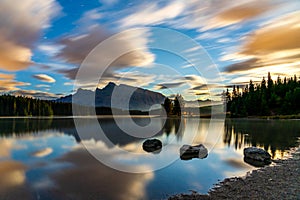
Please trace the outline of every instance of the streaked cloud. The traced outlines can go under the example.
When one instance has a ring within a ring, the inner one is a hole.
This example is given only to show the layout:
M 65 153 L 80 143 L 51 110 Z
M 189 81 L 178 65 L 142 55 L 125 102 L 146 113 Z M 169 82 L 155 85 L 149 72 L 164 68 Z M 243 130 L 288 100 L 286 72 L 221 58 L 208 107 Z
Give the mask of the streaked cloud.
M 116 72 L 110 77 L 104 78 L 104 79 L 106 82 L 106 84 L 111 80 L 118 84 L 125 84 L 133 86 L 148 86 L 149 84 L 154 82 L 156 77 L 154 74 L 148 73 L 144 73 L 137 71 L 132 70 L 134 71 L 124 72 Z
M 38 49 L 47 55 L 54 56 L 58 54 L 62 48 L 62 46 L 61 45 L 49 44 L 40 44 L 38 47 Z
M 245 69 L 245 71 L 258 67 L 259 67 L 261 66 L 257 64 L 258 59 L 254 58 L 252 59 L 251 59 L 241 62 L 237 63 L 227 66 L 225 70 L 226 70 L 227 73 L 230 73 L 240 71 L 244 71 Z
M 110 35 L 106 30 L 99 28 L 95 29 L 94 28 L 91 32 L 79 35 L 72 35 L 62 38 L 58 43 L 64 47 L 61 50 L 57 55 L 57 57 L 61 58 L 67 61 L 68 62 L 76 64 L 80 64 L 89 53 L 100 43 L 109 37 Z
M 233 72 L 244 71 L 257 68 L 272 66 L 277 66 L 290 64 L 296 66 L 300 63 L 300 41 L 299 37 L 300 33 L 300 24 L 299 20 L 300 16 L 300 12 L 294 12 L 277 18 L 264 25 L 264 26 L 248 35 L 245 39 L 245 41 L 240 48 L 240 52 L 235 53 L 227 57 L 233 60 L 237 60 L 243 58 L 253 58 L 248 60 L 244 61 L 228 66 L 225 70 L 228 72 Z
M 253 0 L 243 1 L 213 1 L 215 0 L 207 1 L 191 0 L 186 6 L 185 11 L 177 20 L 170 23 L 172 25 L 178 28 L 196 29 L 201 32 L 213 29 L 221 28 L 234 25 L 257 18 L 273 8 L 274 4 L 270 0 L 264 1 Z
M 28 83 L 17 81 L 15 79 L 15 74 L 6 74 L 0 73 L 0 92 L 6 92 L 10 91 L 19 90 L 18 86 L 27 86 L 31 84 L 29 83 Z
M 32 63 L 31 60 L 32 53 L 30 49 L 26 47 L 17 44 L 13 41 L 8 40 L 2 35 L 0 35 L 0 44 L 1 42 L 0 49 L 0 69 L 3 69 L 9 71 L 15 71 L 25 69 L 29 65 Z
M 75 80 L 80 84 L 85 85 L 90 82 L 94 82 L 100 78 L 96 75 L 101 71 L 104 71 L 101 78 L 107 79 L 110 78 L 116 78 L 118 75 L 118 70 L 131 67 L 131 66 L 140 67 L 144 67 L 150 64 L 154 61 L 155 57 L 148 49 L 147 46 L 149 33 L 144 29 L 139 29 L 122 32 L 116 35 L 112 35 L 102 28 L 97 27 L 81 37 L 68 36 L 60 41 L 64 46 L 61 51 L 57 56 L 77 65 L 83 64 L 83 68 L 88 66 L 89 70 L 85 71 L 85 75 L 81 76 L 81 80 Z M 62 69 L 57 71 L 74 80 L 78 71 L 79 67 L 76 67 L 71 69 Z M 94 49 L 96 46 L 105 41 L 105 49 L 101 48 Z M 89 59 L 85 60 L 85 64 L 81 62 L 89 55 Z M 116 52 L 127 52 L 120 55 Z
M 168 1 L 164 6 L 160 6 L 158 2 L 150 2 L 144 3 L 133 8 L 132 9 L 132 10 L 136 10 L 139 12 L 135 12 L 121 20 L 120 21 L 120 25 L 123 27 L 130 27 L 155 25 L 159 24 L 164 23 L 168 20 L 173 19 L 180 15 L 183 11 L 185 8 L 185 4 L 181 1 L 176 0 L 174 1 Z
M 6 74 L 0 73 L 0 80 L 11 80 L 15 78 L 15 75 L 13 74 Z
M 238 86 L 249 84 L 249 82 L 251 79 L 253 83 L 258 83 L 262 81 L 262 77 L 258 75 L 254 74 L 250 74 L 252 75 L 239 76 L 241 77 L 233 78 L 230 82 L 230 83 L 236 85 L 240 85 Z
M 34 74 L 36 75 L 32 75 L 32 77 L 39 80 L 43 82 L 52 83 L 56 82 L 56 80 L 52 77 L 48 75 L 44 74 Z
M 155 88 L 158 90 L 173 88 L 176 88 L 186 83 L 182 82 L 175 82 L 173 83 L 165 83 L 157 84 Z
M 37 90 L 18 90 L 10 92 L 11 95 L 20 96 L 24 96 L 33 98 L 37 98 L 47 100 L 54 100 L 62 96 L 62 94 L 55 94 L 48 92 Z
M 52 83 L 56 82 L 56 80 L 52 77 L 46 74 L 36 74 L 31 76 L 34 77 L 34 78 L 39 80 L 43 82 Z
M 43 84 L 39 84 L 34 86 L 37 88 L 50 88 L 52 86 Z
M 239 23 L 248 20 L 252 19 L 261 15 L 272 8 L 271 1 L 265 0 L 267 1 L 259 1 L 255 0 L 253 1 L 248 1 L 234 2 L 234 4 L 231 0 L 231 5 L 228 0 L 227 3 L 227 7 L 221 9 L 214 14 L 213 13 L 214 16 L 207 21 L 202 29 L 202 30 L 206 30 L 210 29 L 219 28 Z
M 232 39 L 230 38 L 221 38 L 216 41 L 219 43 L 228 43 L 232 41 Z
M 300 31 L 300 22 L 299 20 L 300 16 L 300 12 L 295 12 L 290 14 L 280 17 L 274 20 L 268 25 L 261 28 L 253 33 L 247 38 L 246 43 L 243 47 L 241 54 L 250 55 L 257 55 L 261 56 L 265 54 L 269 55 L 276 52 L 276 54 L 270 57 L 276 58 L 277 56 L 284 57 L 288 57 L 298 55 L 300 52 L 300 37 L 299 39 Z M 289 50 L 293 50 L 294 51 L 286 52 Z M 283 55 L 279 55 L 281 51 Z M 294 52 L 297 51 L 297 53 Z
M 53 0 L 46 0 L 42 1 L 34 0 L 28 0 L 20 1 L 16 6 L 15 2 L 8 0 L 2 0 L 0 3 L 1 10 L 0 15 L 0 28 L 0 38 L 0 68 L 9 71 L 16 71 L 27 68 L 27 67 L 34 62 L 31 59 L 33 54 L 32 51 L 34 44 L 38 39 L 40 35 L 42 30 L 50 26 L 50 21 L 54 15 L 58 13 L 60 9 L 59 5 Z
M 208 89 L 208 86 L 206 84 L 202 84 L 204 85 L 201 85 L 191 88 L 191 90 L 199 90 Z

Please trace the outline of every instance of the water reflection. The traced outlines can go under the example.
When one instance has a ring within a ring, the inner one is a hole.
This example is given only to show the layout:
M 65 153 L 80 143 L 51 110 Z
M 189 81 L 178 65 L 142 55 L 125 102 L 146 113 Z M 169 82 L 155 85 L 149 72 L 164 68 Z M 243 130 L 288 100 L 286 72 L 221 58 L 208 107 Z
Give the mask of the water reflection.
M 94 131 L 98 123 L 94 124 L 87 118 L 81 119 L 78 128 L 84 132 L 83 138 L 79 138 L 72 118 L 66 119 L 11 119 L 0 119 L 0 199 L 85 199 L 89 198 L 93 199 L 161 199 L 173 194 L 194 190 L 205 193 L 218 181 L 230 176 L 237 176 L 242 175 L 254 168 L 243 162 L 242 148 L 254 145 L 268 149 L 283 152 L 289 148 L 297 145 L 296 138 L 300 136 L 299 121 L 234 120 L 227 120 L 224 127 L 223 121 L 210 123 L 209 119 L 201 119 L 200 124 L 198 119 L 186 118 L 181 121 L 175 118 L 164 119 L 158 118 L 152 119 L 161 130 L 154 136 L 163 143 L 162 151 L 158 154 L 147 153 L 141 148 L 145 138 L 136 138 L 126 134 L 121 129 L 117 128 L 112 118 L 99 118 L 99 123 L 113 144 L 107 144 L 100 139 Z M 195 145 L 202 144 L 209 150 L 209 156 L 204 159 L 194 159 L 186 161 L 180 160 L 179 148 L 185 144 Z M 150 171 L 149 173 L 131 174 L 118 171 L 110 168 L 98 161 L 88 153 L 82 145 L 103 155 L 106 159 L 117 160 L 126 167 L 139 171 Z M 151 171 L 157 165 L 163 163 L 170 159 L 174 159 L 174 163 L 156 171 Z M 150 122 L 148 118 L 135 118 L 136 123 L 144 125 Z M 117 154 L 116 148 L 121 148 L 125 151 L 131 152 L 133 154 Z M 121 122 L 126 124 L 126 118 Z M 209 131 L 209 126 L 215 128 Z
M 16 137 L 20 137 L 27 134 L 33 135 L 37 135 L 40 131 L 46 130 L 50 130 L 62 132 L 69 129 L 74 129 L 74 123 L 72 119 L 70 118 L 63 119 L 61 118 L 36 118 L 32 117 L 34 118 L 0 118 L 0 136 L 3 137 L 11 137 L 12 135 Z
M 178 141 L 182 140 L 183 135 L 185 131 L 186 120 L 185 120 L 178 118 L 167 118 L 163 127 L 163 131 L 166 135 L 168 137 L 171 133 L 175 133 L 176 137 Z
M 27 187 L 25 183 L 26 179 L 25 170 L 26 172 L 26 166 L 20 162 L 9 160 L 5 161 L 1 161 L 0 164 L 0 199 L 29 199 L 30 197 L 30 193 L 28 192 L 29 188 Z
M 53 180 L 55 181 L 56 187 L 54 190 L 54 194 L 60 194 L 53 199 L 65 199 L 60 195 L 63 194 L 67 197 L 77 197 L 74 199 L 116 199 L 125 200 L 146 199 L 146 189 L 145 187 L 149 181 L 153 178 L 153 173 L 135 174 L 124 173 L 110 168 L 97 161 L 83 148 L 78 148 L 70 152 L 58 159 L 58 162 L 67 162 L 71 163 L 75 166 L 62 172 L 58 172 L 52 175 Z
M 225 124 L 225 128 L 223 140 L 225 144 L 229 146 L 233 145 L 235 149 L 241 149 L 247 146 L 254 146 L 263 148 L 271 154 L 273 159 L 280 158 L 284 157 L 284 153 L 292 147 L 297 147 L 298 145 L 297 138 L 300 137 L 300 124 L 298 120 L 254 120 L 232 119 L 228 119 Z
M 81 119 L 77 127 L 80 131 L 84 131 L 85 133 L 83 138 L 79 137 L 72 118 L 0 118 L 0 125 L 1 129 L 0 132 L 0 136 L 5 137 L 11 137 L 13 133 L 13 136 L 20 137 L 27 134 L 34 135 L 41 131 L 45 130 L 49 130 L 61 132 L 65 134 L 74 136 L 77 142 L 81 142 L 82 139 L 86 140 L 92 138 L 96 140 L 101 140 L 101 137 L 98 138 L 94 131 L 96 130 L 96 126 L 100 125 L 107 138 L 115 145 L 123 146 L 133 142 L 141 140 L 141 139 L 127 134 L 118 127 L 115 122 L 112 118 L 106 117 L 108 118 L 99 118 L 98 120 L 99 124 L 91 123 L 91 120 L 89 118 L 85 118 Z M 168 137 L 172 134 L 174 134 L 179 142 L 182 138 L 185 130 L 185 121 L 177 118 L 172 118 L 164 119 L 159 118 L 155 119 L 157 125 L 161 127 L 157 133 L 152 137 L 158 137 L 164 134 Z M 136 117 L 138 118 L 133 118 L 136 123 L 141 126 L 147 125 L 149 118 L 144 118 Z M 126 125 L 127 121 L 127 118 L 124 118 L 122 123 Z

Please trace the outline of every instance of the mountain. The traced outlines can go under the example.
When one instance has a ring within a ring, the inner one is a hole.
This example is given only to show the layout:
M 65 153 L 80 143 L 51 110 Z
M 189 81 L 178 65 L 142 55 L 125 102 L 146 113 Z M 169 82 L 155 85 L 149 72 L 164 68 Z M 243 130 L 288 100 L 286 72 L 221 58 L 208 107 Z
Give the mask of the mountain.
M 97 88 L 95 91 L 80 89 L 78 89 L 76 93 L 72 95 L 65 96 L 56 100 L 58 102 L 72 103 L 72 102 L 80 105 L 89 106 L 93 105 L 93 99 L 95 99 L 95 103 L 96 107 L 108 107 L 121 109 L 126 110 L 139 110 L 146 111 L 160 108 L 160 105 L 164 102 L 165 96 L 160 93 L 136 87 L 130 86 L 123 84 L 117 85 L 111 81 L 108 85 L 101 89 Z

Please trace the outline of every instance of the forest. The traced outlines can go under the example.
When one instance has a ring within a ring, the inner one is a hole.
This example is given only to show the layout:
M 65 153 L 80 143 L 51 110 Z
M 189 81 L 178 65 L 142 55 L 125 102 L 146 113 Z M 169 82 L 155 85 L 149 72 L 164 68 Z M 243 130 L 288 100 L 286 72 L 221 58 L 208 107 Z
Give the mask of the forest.
M 55 101 L 45 100 L 36 99 L 22 96 L 13 96 L 8 94 L 0 96 L 0 116 L 73 116 L 72 103 L 67 103 Z M 113 113 L 117 113 L 121 115 L 125 115 L 129 113 L 120 109 L 107 107 L 95 107 L 97 108 L 86 106 L 76 105 L 76 115 L 94 115 L 92 114 L 101 115 L 112 115 Z M 131 110 L 128 112 L 132 115 L 148 115 L 149 113 L 145 111 Z
M 235 85 L 230 93 L 228 89 L 224 94 L 224 96 L 227 106 L 227 112 L 229 112 L 231 117 L 261 116 L 286 115 L 300 114 L 300 82 L 295 74 L 293 77 L 281 79 L 279 75 L 276 81 L 273 81 L 270 73 L 268 73 L 267 80 L 264 77 L 260 83 L 255 84 L 250 80 L 249 84 L 241 88 Z
M 174 99 L 165 98 L 164 103 L 162 105 L 163 108 L 165 109 L 167 116 L 181 116 L 182 112 L 184 109 L 184 100 L 182 96 L 178 94 L 177 94 Z
M 54 115 L 58 116 L 67 115 L 71 115 L 72 113 L 72 104 L 67 103 L 63 103 L 52 101 L 36 99 L 27 97 L 19 96 L 6 95 L 2 95 L 1 97 L 0 95 L 0 116 L 50 116 Z

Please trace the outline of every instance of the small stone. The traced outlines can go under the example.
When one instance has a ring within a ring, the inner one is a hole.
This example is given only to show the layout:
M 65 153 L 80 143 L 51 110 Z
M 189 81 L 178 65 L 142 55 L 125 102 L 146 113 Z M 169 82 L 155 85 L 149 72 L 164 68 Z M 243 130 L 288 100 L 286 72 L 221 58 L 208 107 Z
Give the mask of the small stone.
M 200 144 L 195 146 L 187 145 L 183 145 L 180 149 L 180 158 L 183 160 L 189 160 L 194 158 L 198 158 L 202 159 L 207 157 L 208 153 L 208 151 L 205 147 L 204 145 Z
M 143 147 L 144 151 L 149 152 L 155 153 L 159 153 L 161 151 L 162 147 L 162 142 L 160 140 L 156 139 L 148 139 L 143 143 Z

